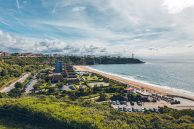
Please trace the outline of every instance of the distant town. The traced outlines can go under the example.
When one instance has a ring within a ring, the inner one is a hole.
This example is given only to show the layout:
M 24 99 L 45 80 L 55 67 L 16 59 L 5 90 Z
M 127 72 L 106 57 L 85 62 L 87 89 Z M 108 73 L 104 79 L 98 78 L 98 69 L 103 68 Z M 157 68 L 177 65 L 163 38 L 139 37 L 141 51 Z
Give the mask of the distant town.
M 44 57 L 49 56 L 51 55 L 42 54 L 28 53 L 10 53 L 2 51 L 0 51 L 0 57 L 5 57 L 14 56 L 27 57 Z M 53 56 L 57 56 L 57 54 L 53 54 Z

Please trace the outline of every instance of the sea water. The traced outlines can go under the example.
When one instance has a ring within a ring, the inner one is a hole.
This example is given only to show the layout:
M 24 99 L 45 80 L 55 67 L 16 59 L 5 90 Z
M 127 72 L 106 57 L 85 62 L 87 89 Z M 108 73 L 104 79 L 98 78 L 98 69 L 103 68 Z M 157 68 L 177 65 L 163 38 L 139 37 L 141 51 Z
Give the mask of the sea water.
M 193 94 L 194 94 L 194 60 L 143 60 L 147 63 L 141 64 L 119 64 L 99 65 L 94 65 L 89 67 L 102 71 L 119 76 L 127 78 L 131 80 L 139 81 L 140 82 L 152 84 L 155 86 L 160 86 L 166 88 L 170 88 L 174 90 L 179 90 L 183 92 L 187 92 Z

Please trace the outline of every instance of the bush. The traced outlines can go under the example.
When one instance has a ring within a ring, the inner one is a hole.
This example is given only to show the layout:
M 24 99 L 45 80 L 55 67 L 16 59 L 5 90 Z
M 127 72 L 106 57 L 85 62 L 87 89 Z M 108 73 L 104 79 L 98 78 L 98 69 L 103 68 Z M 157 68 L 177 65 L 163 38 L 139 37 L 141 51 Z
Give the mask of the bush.
M 50 129 L 70 129 L 68 128 L 75 129 L 105 129 L 103 128 L 110 129 L 112 128 L 117 129 L 124 129 L 128 128 L 139 129 L 173 129 L 189 129 L 193 128 L 193 123 L 194 117 L 192 117 L 192 111 L 188 110 L 184 110 L 178 111 L 179 110 L 166 109 L 168 108 L 163 109 L 164 113 L 160 114 L 152 113 L 129 113 L 119 112 L 105 105 L 98 104 L 86 101 L 85 102 L 73 101 L 75 102 L 69 101 L 64 102 L 59 100 L 52 96 L 48 97 L 40 96 L 39 98 L 31 97 L 15 99 L 0 99 L 0 118 L 3 119 L 9 116 L 9 120 L 15 121 L 19 124 L 20 123 L 35 125 L 43 128 Z M 184 115 L 177 119 L 174 117 L 172 112 Z M 190 116 L 187 115 L 190 114 Z
M 99 98 L 98 101 L 106 101 L 107 100 L 107 96 L 105 94 L 101 93 Z
M 18 89 L 22 89 L 24 86 L 22 83 L 18 82 L 15 84 L 15 88 Z

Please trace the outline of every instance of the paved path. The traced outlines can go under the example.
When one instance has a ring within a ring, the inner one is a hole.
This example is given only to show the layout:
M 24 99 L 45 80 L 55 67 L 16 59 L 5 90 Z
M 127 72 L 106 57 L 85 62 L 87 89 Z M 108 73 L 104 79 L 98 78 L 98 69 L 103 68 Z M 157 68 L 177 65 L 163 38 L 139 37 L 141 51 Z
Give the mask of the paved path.
M 14 89 L 16 83 L 19 82 L 23 83 L 30 75 L 30 73 L 27 73 L 25 74 L 16 81 L 9 85 L 10 86 L 5 87 L 1 90 L 0 91 L 2 93 L 7 93 L 13 89 Z
M 27 93 L 31 93 L 32 90 L 34 85 L 37 83 L 37 79 L 33 78 L 34 79 L 31 79 L 29 83 L 26 85 L 25 92 Z

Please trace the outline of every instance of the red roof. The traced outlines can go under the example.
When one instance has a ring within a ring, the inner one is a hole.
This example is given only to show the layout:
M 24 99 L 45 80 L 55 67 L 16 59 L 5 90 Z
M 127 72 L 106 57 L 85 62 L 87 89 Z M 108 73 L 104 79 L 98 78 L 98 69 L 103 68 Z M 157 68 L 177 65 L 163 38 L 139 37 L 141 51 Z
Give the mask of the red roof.
M 134 91 L 134 88 L 128 88 L 127 91 Z

